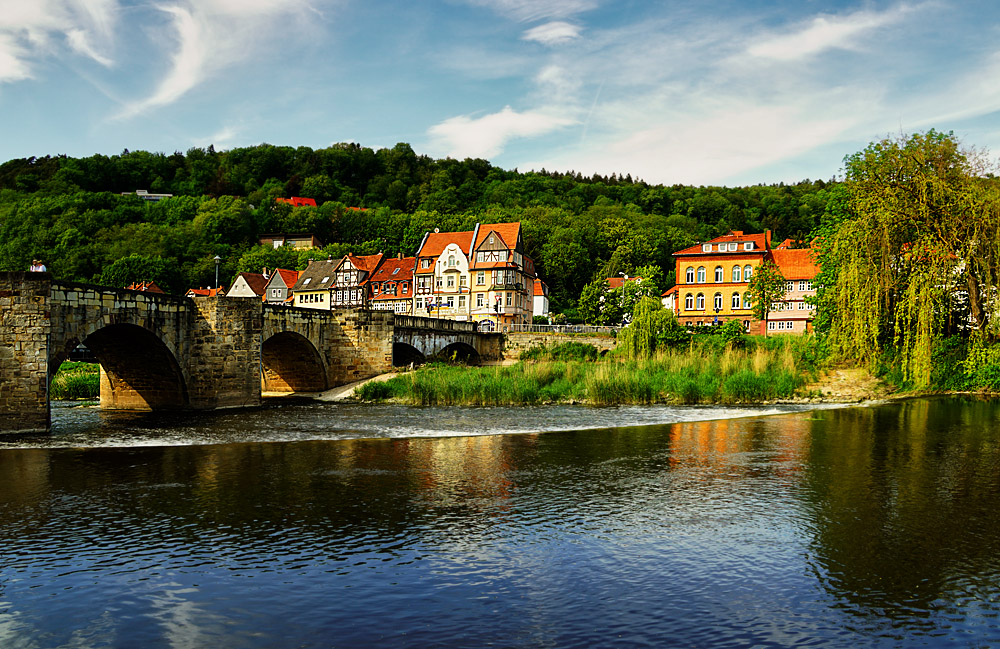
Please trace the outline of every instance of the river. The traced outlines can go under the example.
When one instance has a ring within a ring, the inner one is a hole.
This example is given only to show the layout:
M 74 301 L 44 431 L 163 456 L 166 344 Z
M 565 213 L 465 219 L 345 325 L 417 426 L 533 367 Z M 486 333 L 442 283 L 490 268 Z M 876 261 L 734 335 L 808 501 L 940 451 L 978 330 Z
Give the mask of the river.
M 788 406 L 763 409 L 639 407 L 435 408 L 287 402 L 253 411 L 133 415 L 55 404 L 52 434 L 0 438 L 0 647 L 7 649 L 377 647 L 959 647 L 1000 645 L 1000 402 L 942 397 L 863 407 L 815 409 Z

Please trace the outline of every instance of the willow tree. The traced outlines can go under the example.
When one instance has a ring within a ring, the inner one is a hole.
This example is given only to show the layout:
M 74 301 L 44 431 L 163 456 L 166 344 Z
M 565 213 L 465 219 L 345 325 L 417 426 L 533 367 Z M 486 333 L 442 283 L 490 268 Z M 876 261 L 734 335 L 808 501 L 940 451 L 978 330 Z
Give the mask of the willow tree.
M 916 386 L 926 386 L 930 381 L 931 359 L 935 341 L 946 331 L 972 330 L 995 336 L 996 289 L 1000 257 L 1000 213 L 996 181 L 986 174 L 985 158 L 975 151 L 963 150 L 954 136 L 934 131 L 884 139 L 845 159 L 845 180 L 848 213 L 820 243 L 819 259 L 824 272 L 835 267 L 830 285 L 822 287 L 823 298 L 835 311 L 829 334 L 830 349 L 839 358 L 872 364 L 889 345 L 898 348 L 904 377 Z

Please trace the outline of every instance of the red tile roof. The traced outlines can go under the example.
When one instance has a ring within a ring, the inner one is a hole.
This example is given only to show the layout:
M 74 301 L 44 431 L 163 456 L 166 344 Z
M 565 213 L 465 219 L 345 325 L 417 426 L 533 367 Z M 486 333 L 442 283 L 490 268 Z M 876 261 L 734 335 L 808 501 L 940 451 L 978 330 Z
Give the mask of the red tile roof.
M 126 287 L 126 290 L 131 290 L 159 294 L 166 294 L 153 280 L 148 282 L 138 282 Z
M 290 288 L 294 286 L 298 279 L 299 271 L 283 269 L 275 269 L 274 273 L 279 274 L 286 287 Z M 274 275 L 272 275 L 270 280 L 273 280 Z
M 225 290 L 222 286 L 217 288 L 197 288 L 199 289 L 192 288 L 187 291 L 186 296 L 189 297 L 213 297 L 224 294 Z
M 372 300 L 391 300 L 408 299 L 413 296 L 414 288 L 413 280 L 416 257 L 407 257 L 405 258 L 387 258 L 369 280 L 373 284 L 377 283 L 381 289 L 377 291 L 372 290 Z M 386 292 L 387 282 L 397 283 L 396 293 Z M 407 291 L 403 293 L 398 283 L 407 282 Z
M 626 278 L 619 276 L 618 277 L 608 278 L 607 280 L 611 289 L 621 289 L 624 284 Z M 641 280 L 641 277 L 628 277 L 628 282 L 637 282 Z
M 294 207 L 311 206 L 317 206 L 316 200 L 311 198 L 295 197 L 294 196 L 288 199 L 282 198 L 277 198 L 276 201 L 280 203 L 292 204 Z
M 534 279 L 533 296 L 543 296 L 547 294 L 547 286 L 543 281 L 539 279 Z
M 811 249 L 806 248 L 802 249 L 774 249 L 771 253 L 775 262 L 785 279 L 790 280 L 811 279 L 815 277 L 819 270 Z
M 378 253 L 374 255 L 355 256 L 349 253 L 347 256 L 353 266 L 358 269 L 371 273 L 376 269 L 383 258 L 383 253 Z
M 487 240 L 488 235 L 493 232 L 500 236 L 500 237 L 510 250 L 516 247 L 521 226 L 518 221 L 513 223 L 484 224 L 480 226 L 474 249 L 478 249 L 483 242 Z
M 738 243 L 753 242 L 754 248 L 753 252 L 758 254 L 770 246 L 770 231 L 759 234 L 745 234 L 741 231 L 732 231 L 726 235 L 714 238 L 708 241 L 702 242 L 707 244 L 730 243 Z M 711 252 L 703 252 L 702 247 L 703 244 L 699 244 L 673 253 L 675 255 L 704 254 L 727 254 L 746 253 L 752 251 L 744 251 L 741 244 L 735 252 L 721 252 L 714 250 Z
M 448 245 L 453 243 L 457 244 L 464 253 L 468 253 L 472 242 L 473 232 L 469 231 L 467 232 L 433 232 L 428 234 L 425 242 L 417 254 L 418 257 L 435 257 L 440 255 Z

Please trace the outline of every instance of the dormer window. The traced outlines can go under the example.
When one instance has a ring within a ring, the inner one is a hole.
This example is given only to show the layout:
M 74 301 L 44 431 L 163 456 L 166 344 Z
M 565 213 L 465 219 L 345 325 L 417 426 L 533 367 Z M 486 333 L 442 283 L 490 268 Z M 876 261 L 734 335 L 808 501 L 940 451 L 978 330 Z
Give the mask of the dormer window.
M 705 252 L 711 252 L 712 250 L 712 245 L 709 243 L 707 243 L 702 245 L 702 251 Z
M 309 284 L 311 282 L 311 278 L 306 278 L 303 282 L 303 286 L 305 286 Z
M 392 274 L 395 275 L 399 272 L 400 268 L 398 268 L 398 267 L 394 269 Z
M 322 281 L 323 282 L 320 282 L 324 284 L 328 282 L 330 278 L 329 276 L 325 276 Z
M 748 251 L 753 250 L 753 243 L 751 242 L 745 242 L 744 245 L 744 250 Z
M 738 247 L 738 243 L 730 243 L 728 246 L 729 251 L 736 251 Z

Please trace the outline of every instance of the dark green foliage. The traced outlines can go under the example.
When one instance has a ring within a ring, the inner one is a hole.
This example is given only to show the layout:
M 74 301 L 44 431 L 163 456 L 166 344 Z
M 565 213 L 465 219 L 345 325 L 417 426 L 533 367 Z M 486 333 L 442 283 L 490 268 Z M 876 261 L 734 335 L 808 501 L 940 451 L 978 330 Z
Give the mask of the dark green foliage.
M 566 342 L 549 347 L 542 345 L 532 347 L 522 352 L 519 357 L 522 360 L 585 361 L 592 361 L 598 358 L 597 348 L 593 345 L 576 342 Z
M 52 399 L 63 400 L 93 399 L 99 396 L 100 389 L 99 368 L 98 364 L 66 362 L 60 366 L 59 371 L 53 379 L 50 386 L 50 395 Z

